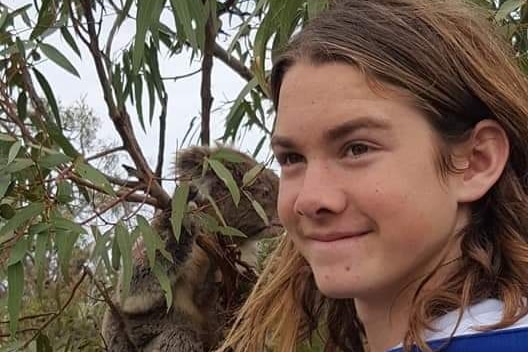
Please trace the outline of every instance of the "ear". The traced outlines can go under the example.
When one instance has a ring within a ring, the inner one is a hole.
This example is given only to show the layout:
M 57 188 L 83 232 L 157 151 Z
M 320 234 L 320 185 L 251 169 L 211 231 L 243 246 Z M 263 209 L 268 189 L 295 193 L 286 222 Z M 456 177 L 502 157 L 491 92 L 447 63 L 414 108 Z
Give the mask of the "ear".
M 464 155 L 464 166 L 461 170 L 458 187 L 458 201 L 462 203 L 472 202 L 482 198 L 497 181 L 501 175 L 508 160 L 510 147 L 508 138 L 504 130 L 496 121 L 487 119 L 479 122 L 473 129 L 470 139 L 459 146 L 462 150 L 457 147 L 459 155 Z

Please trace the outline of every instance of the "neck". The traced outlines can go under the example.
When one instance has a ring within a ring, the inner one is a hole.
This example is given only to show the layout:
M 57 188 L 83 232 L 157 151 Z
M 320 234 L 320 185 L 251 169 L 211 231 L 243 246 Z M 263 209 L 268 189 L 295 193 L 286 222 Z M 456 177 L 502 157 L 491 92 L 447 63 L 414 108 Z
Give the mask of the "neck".
M 364 327 L 369 348 L 368 352 L 385 352 L 390 349 L 395 347 L 402 342 L 409 327 L 409 317 L 414 295 L 421 280 L 417 279 L 414 283 L 409 285 L 404 291 L 386 289 L 382 296 L 378 297 L 370 295 L 365 297 L 354 299 L 356 309 L 358 316 Z M 441 281 L 439 281 L 447 276 L 454 268 L 460 257 L 446 259 L 443 263 L 437 270 L 433 278 L 430 279 L 422 289 L 420 293 L 425 293 L 435 289 Z
M 367 300 L 355 299 L 355 304 L 358 316 L 364 326 L 369 347 L 368 352 L 385 352 L 401 343 L 405 334 L 408 329 L 408 320 L 410 309 L 410 299 L 402 294 L 395 299 L 385 299 L 377 302 L 372 299 Z

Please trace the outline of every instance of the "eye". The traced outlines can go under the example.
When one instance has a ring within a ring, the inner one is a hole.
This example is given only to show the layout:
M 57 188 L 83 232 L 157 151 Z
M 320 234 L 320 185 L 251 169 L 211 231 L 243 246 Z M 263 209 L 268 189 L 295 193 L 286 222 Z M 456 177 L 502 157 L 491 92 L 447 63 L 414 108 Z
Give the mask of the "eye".
M 345 151 L 346 156 L 357 158 L 364 154 L 368 153 L 372 148 L 368 145 L 364 143 L 360 143 L 356 142 L 350 144 L 346 146 Z
M 277 160 L 280 166 L 287 166 L 302 162 L 304 161 L 304 157 L 302 155 L 295 153 L 285 152 L 287 153 L 280 153 L 276 155 Z

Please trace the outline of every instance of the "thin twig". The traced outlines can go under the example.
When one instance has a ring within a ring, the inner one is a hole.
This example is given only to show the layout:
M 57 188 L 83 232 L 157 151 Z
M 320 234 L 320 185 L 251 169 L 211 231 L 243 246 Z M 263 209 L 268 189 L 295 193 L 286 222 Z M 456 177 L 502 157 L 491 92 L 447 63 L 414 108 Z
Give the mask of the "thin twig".
M 125 201 L 125 199 L 136 191 L 138 189 L 131 189 L 120 196 L 104 207 L 99 211 L 98 211 L 94 209 L 94 215 L 87 219 L 83 221 L 80 225 L 85 225 L 93 220 L 98 217 L 102 216 L 103 214 L 119 204 Z M 143 205 L 145 200 L 144 198 Z
M 192 76 L 202 71 L 202 69 L 200 68 L 192 72 L 186 74 L 174 76 L 166 77 L 162 77 L 162 80 L 171 80 L 178 81 L 176 80 L 187 78 Z
M 120 146 L 118 147 L 112 148 L 95 154 L 91 156 L 85 158 L 85 161 L 89 162 L 88 161 L 103 157 L 105 156 L 116 152 L 125 150 L 124 146 Z

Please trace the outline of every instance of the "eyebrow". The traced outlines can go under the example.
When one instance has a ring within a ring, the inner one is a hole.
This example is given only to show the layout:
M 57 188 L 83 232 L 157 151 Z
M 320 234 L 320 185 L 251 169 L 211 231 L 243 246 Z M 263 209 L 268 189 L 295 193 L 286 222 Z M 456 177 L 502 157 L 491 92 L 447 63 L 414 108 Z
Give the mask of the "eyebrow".
M 391 124 L 387 121 L 377 118 L 369 116 L 365 116 L 346 121 L 323 132 L 323 139 L 330 141 L 338 140 L 348 135 L 362 129 L 383 130 L 390 130 Z M 295 149 L 295 143 L 288 137 L 277 135 L 273 135 L 270 143 L 272 148 L 275 147 L 281 147 L 289 149 Z

